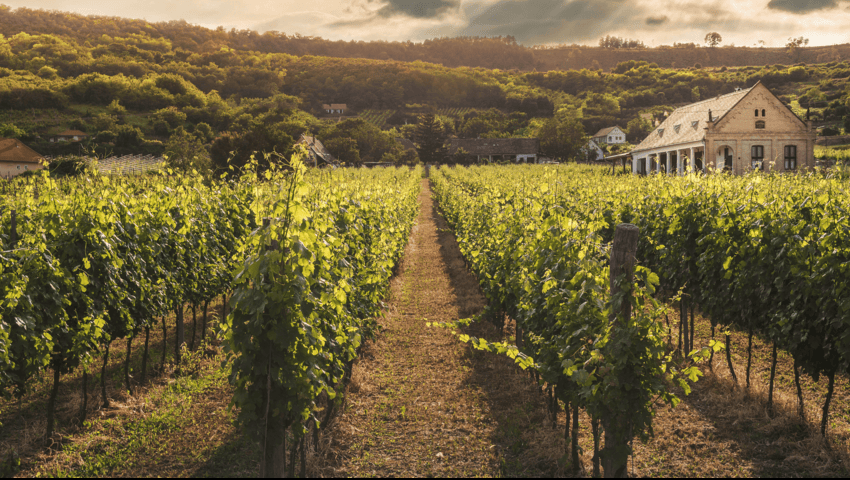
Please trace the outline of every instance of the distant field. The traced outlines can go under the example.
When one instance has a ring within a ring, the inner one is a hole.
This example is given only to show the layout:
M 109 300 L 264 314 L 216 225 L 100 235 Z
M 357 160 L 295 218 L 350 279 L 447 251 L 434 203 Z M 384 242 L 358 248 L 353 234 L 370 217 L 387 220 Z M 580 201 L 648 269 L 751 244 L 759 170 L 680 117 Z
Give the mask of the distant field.
M 162 170 L 165 160 L 161 157 L 149 155 L 126 155 L 126 156 L 106 158 L 98 161 L 98 169 L 101 173 L 125 175 L 130 174 L 139 174 L 154 170 Z
M 826 147 L 819 146 L 815 146 L 814 152 L 817 159 L 826 159 L 843 162 L 850 160 L 850 145 L 842 145 L 838 146 Z
M 382 129 L 386 124 L 387 119 L 394 114 L 397 110 L 365 110 L 360 113 L 359 117 L 368 122 Z

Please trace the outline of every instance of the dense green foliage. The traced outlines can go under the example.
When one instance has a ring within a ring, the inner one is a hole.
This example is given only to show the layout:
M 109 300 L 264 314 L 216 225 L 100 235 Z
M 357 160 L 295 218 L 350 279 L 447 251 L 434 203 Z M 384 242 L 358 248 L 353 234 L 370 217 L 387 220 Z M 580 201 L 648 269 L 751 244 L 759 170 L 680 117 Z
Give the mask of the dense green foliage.
M 431 174 L 442 210 L 458 238 L 459 247 L 479 280 L 492 312 L 503 311 L 517 322 L 517 349 L 462 335 L 461 339 L 474 342 L 475 347 L 501 351 L 517 357 L 520 365 L 533 367 L 561 401 L 585 408 L 593 419 L 611 420 L 627 429 L 625 417 L 634 429 L 626 433 L 629 441 L 634 434 L 643 438 L 650 432 L 657 397 L 675 404 L 679 401 L 671 389 L 673 380 L 688 392 L 685 376 L 695 381 L 701 372 L 691 364 L 677 365 L 667 351 L 664 328 L 658 320 L 664 310 L 652 299 L 659 277 L 644 267 L 638 267 L 635 284 L 624 286 L 624 290 L 636 293 L 619 298 L 610 298 L 608 257 L 615 219 L 611 217 L 608 203 L 599 199 L 598 192 L 610 187 L 607 177 L 590 174 L 587 168 L 508 167 L 441 168 Z M 608 445 L 602 455 L 623 466 L 629 452 Z M 630 303 L 634 315 L 608 322 L 613 312 L 619 312 L 624 301 Z M 708 354 L 708 348 L 691 352 L 692 360 Z
M 287 55 L 254 50 L 182 46 L 154 33 L 129 33 L 80 39 L 70 35 L 18 33 L 0 41 L 0 106 L 10 109 L 43 109 L 45 114 L 35 117 L 11 114 L 1 121 L 31 137 L 55 125 L 73 126 L 96 133 L 116 130 L 122 123 L 141 128 L 143 136 L 114 146 L 144 148 L 146 136 L 161 141 L 181 125 L 191 132 L 202 123 L 216 132 L 230 132 L 251 137 L 286 154 L 299 133 L 315 129 L 317 120 L 298 109 L 320 116 L 322 103 L 346 103 L 355 111 L 394 111 L 386 119 L 391 125 L 414 119 L 418 105 L 446 108 L 500 109 L 507 114 L 524 113 L 527 119 L 546 118 L 564 107 L 581 118 L 587 133 L 616 124 L 625 127 L 641 111 L 703 99 L 763 81 L 789 103 L 799 93 L 802 104 L 813 106 L 814 117 L 839 122 L 847 115 L 847 91 L 840 79 L 850 76 L 850 69 L 845 62 L 814 66 L 773 66 L 729 68 L 719 72 L 701 69 L 673 70 L 643 61 L 624 61 L 607 73 L 588 69 L 526 73 L 475 68 L 449 68 L 429 63 Z M 459 136 L 501 131 L 483 126 L 452 125 Z M 509 126 L 513 134 L 526 135 L 533 133 L 524 124 Z M 637 137 L 646 132 L 636 129 L 630 136 Z
M 116 339 L 134 337 L 152 326 L 156 318 L 187 303 L 200 304 L 225 291 L 230 284 L 233 255 L 239 242 L 251 227 L 249 191 L 222 184 L 207 186 L 197 177 L 160 178 L 132 177 L 113 179 L 94 175 L 63 180 L 60 184 L 42 173 L 15 184 L 14 194 L 4 197 L 2 225 L 2 328 L 5 338 L 0 349 L 8 355 L 0 371 L 0 392 L 21 395 L 34 375 L 49 368 L 61 374 L 86 363 Z M 10 221 L 12 209 L 17 213 L 14 244 Z
M 823 374 L 831 380 L 821 425 L 825 430 L 834 378 L 850 366 L 850 326 L 846 319 L 847 303 L 843 278 L 848 260 L 846 180 L 814 173 L 804 175 L 756 174 L 740 177 L 723 175 L 653 176 L 609 176 L 604 169 L 561 168 L 552 170 L 519 167 L 501 174 L 485 169 L 446 171 L 435 177 L 444 207 L 459 236 L 462 249 L 481 278 L 485 291 L 523 327 L 537 334 L 541 325 L 549 327 L 571 317 L 565 307 L 586 301 L 581 318 L 587 319 L 600 302 L 581 296 L 600 287 L 587 274 L 575 274 L 594 255 L 569 251 L 580 247 L 592 252 L 611 241 L 615 226 L 622 222 L 637 224 L 641 234 L 637 257 L 641 265 L 659 274 L 658 299 L 683 296 L 713 321 L 711 325 L 748 331 L 789 352 L 798 368 L 816 379 Z M 578 232 L 574 240 L 557 236 L 566 225 Z M 544 353 L 529 350 L 539 364 L 546 365 Z M 559 298 L 569 289 L 577 289 L 567 301 Z M 545 290 L 546 305 L 534 300 Z M 530 338 L 536 349 L 539 338 Z M 552 334 L 541 335 L 545 343 Z
M 374 335 L 378 315 L 390 276 L 406 244 L 418 208 L 417 197 L 421 180 L 420 168 L 318 171 L 307 172 L 301 163 L 295 162 L 291 173 L 268 171 L 268 182 L 256 189 L 256 213 L 271 220 L 268 225 L 253 232 L 245 243 L 243 264 L 236 275 L 228 325 L 231 351 L 235 354 L 230 381 L 236 386 L 234 402 L 239 408 L 239 420 L 252 436 L 270 449 L 284 438 L 284 431 L 290 427 L 297 438 L 312 425 L 319 427 L 317 399 L 324 392 L 331 400 L 364 339 Z

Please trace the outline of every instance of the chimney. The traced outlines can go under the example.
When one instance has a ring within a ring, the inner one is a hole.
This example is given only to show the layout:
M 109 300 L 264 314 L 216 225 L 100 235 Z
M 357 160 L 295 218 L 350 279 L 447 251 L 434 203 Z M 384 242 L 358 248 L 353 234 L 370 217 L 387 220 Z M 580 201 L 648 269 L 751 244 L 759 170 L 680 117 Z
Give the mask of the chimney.
M 711 109 L 709 109 L 708 114 L 708 119 L 709 123 L 713 121 L 713 117 Z

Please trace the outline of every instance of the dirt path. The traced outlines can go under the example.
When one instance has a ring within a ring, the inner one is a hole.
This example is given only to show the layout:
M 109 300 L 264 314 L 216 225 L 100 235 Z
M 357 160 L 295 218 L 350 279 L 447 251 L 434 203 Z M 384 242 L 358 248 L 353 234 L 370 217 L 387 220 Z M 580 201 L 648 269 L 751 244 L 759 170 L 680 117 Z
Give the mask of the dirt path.
M 448 332 L 426 326 L 427 321 L 446 321 L 473 316 L 486 306 L 477 281 L 466 269 L 454 238 L 435 208 L 427 180 L 423 180 L 420 218 L 415 226 L 398 275 L 393 279 L 388 316 L 381 321 L 383 329 L 377 340 L 366 347 L 362 357 L 355 366 L 344 412 L 335 418 L 325 435 L 324 459 L 316 466 L 322 476 L 500 476 L 507 473 L 554 474 L 559 459 L 550 444 L 543 456 L 527 454 L 534 441 L 523 441 L 521 433 L 532 433 L 541 423 L 542 399 L 528 378 L 508 362 L 471 351 Z M 522 466 L 514 460 L 522 454 Z
M 322 437 L 318 455 L 312 457 L 308 472 L 310 477 L 369 476 L 443 476 L 562 477 L 573 473 L 564 456 L 564 411 L 560 410 L 554 429 L 539 388 L 507 358 L 471 350 L 445 330 L 426 327 L 426 322 L 448 321 L 478 314 L 486 305 L 475 277 L 467 270 L 454 237 L 432 200 L 429 184 L 424 179 L 420 199 L 422 209 L 397 275 L 392 280 L 387 316 L 380 320 L 383 330 L 376 341 L 368 343 L 354 368 L 343 411 L 333 419 Z M 831 450 L 812 432 L 795 420 L 793 410 L 786 407 L 793 383 L 785 386 L 780 410 L 790 410 L 772 419 L 766 414 L 758 391 L 731 393 L 722 358 L 716 358 L 714 374 L 704 369 L 706 375 L 675 410 L 661 405 L 653 423 L 656 435 L 646 445 L 636 441 L 630 472 L 636 476 L 846 476 L 846 446 Z M 580 422 L 581 467 L 578 476 L 589 476 L 593 449 L 588 417 L 582 411 Z M 477 322 L 468 333 L 491 340 L 513 339 L 487 322 Z M 699 321 L 699 338 L 708 335 L 708 321 Z M 835 407 L 835 417 L 843 417 L 844 407 Z M 842 443 L 846 437 L 839 435 L 835 439 Z

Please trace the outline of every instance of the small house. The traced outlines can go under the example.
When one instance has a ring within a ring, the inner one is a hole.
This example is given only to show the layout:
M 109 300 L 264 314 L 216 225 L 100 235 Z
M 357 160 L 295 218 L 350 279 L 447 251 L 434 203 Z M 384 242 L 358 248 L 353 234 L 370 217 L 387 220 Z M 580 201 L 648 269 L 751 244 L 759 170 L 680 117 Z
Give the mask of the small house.
M 324 112 L 329 115 L 344 115 L 348 109 L 346 104 L 324 104 L 323 107 Z
M 307 164 L 311 164 L 315 167 L 330 165 L 336 165 L 336 161 L 333 156 L 319 140 L 314 136 L 310 136 L 302 134 L 296 145 L 303 144 L 307 148 L 308 155 L 304 162 Z
M 604 128 L 597 132 L 591 139 L 598 144 L 621 144 L 626 142 L 626 135 L 621 128 L 617 126 Z
M 460 148 L 470 155 L 475 156 L 479 162 L 483 160 L 488 162 L 499 161 L 508 161 L 518 163 L 537 163 L 540 150 L 540 141 L 536 138 L 488 138 L 464 139 L 454 138 L 449 140 L 447 151 L 448 155 L 455 155 Z
M 77 130 L 67 130 L 55 135 L 51 136 L 48 140 L 52 143 L 63 142 L 75 142 L 85 140 L 89 138 L 89 135 L 84 132 Z
M 36 152 L 19 140 L 13 139 L 0 138 L 0 177 L 4 178 L 8 178 L 16 176 L 31 170 L 38 170 L 44 168 L 43 162 L 45 158 Z
M 599 161 L 603 159 L 605 155 L 605 153 L 601 148 L 592 138 L 582 150 L 583 156 L 584 159 L 592 161 Z

